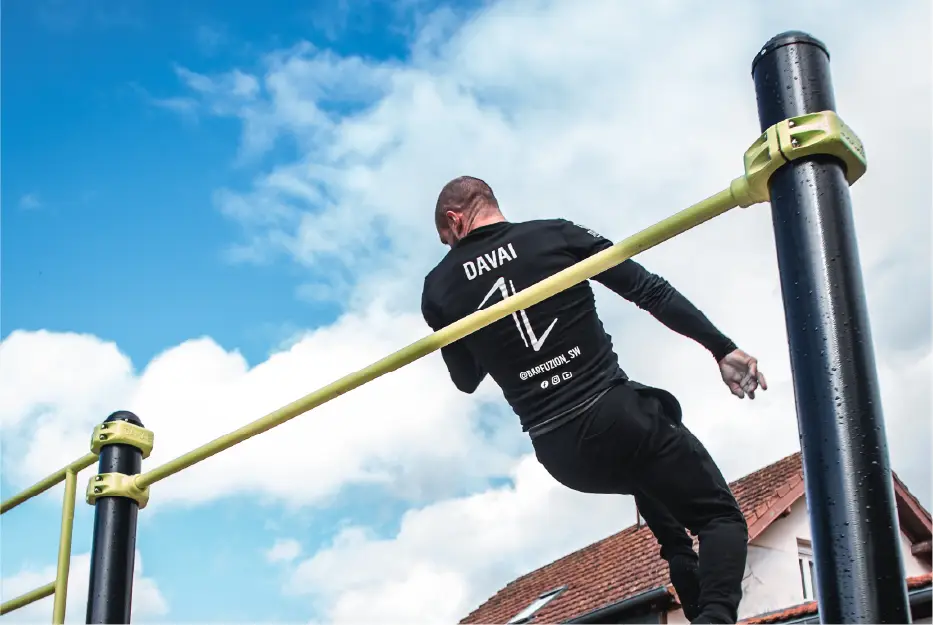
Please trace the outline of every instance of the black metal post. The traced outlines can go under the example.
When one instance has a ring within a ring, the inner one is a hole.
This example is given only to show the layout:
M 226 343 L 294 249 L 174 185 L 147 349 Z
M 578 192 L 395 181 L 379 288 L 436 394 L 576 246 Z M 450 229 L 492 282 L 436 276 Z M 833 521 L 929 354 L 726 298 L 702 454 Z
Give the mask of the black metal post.
M 95 515 L 86 619 L 88 623 L 130 623 L 136 539 L 138 504 L 132 499 L 124 497 L 99 497 L 95 504 Z M 143 453 L 136 447 L 125 444 L 112 444 L 101 447 L 98 474 L 119 473 L 129 475 L 140 474 Z M 142 427 L 142 422 L 134 413 L 119 410 L 105 419 L 105 423 L 121 420 Z
M 789 344 L 816 570 L 821 621 L 825 623 L 909 623 L 910 618 L 882 409 L 849 193 L 841 161 L 826 155 L 793 161 L 775 172 L 770 181 L 772 213 Z M 752 64 L 761 130 L 788 118 L 835 108 L 828 53 L 823 43 L 802 32 L 785 32 L 768 41 Z

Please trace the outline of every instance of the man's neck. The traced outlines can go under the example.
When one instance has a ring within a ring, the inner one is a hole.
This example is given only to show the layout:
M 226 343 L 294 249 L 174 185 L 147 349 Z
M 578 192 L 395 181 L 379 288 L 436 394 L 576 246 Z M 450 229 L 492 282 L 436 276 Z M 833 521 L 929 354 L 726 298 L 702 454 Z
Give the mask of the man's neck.
M 496 213 L 494 214 L 478 215 L 471 225 L 470 232 L 487 225 L 504 222 L 505 220 L 504 216 L 500 213 Z

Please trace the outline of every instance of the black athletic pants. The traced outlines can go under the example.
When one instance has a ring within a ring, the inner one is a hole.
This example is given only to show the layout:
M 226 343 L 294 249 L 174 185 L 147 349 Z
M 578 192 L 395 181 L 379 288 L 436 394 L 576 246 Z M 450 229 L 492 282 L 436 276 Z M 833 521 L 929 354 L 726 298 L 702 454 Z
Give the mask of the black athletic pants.
M 736 622 L 747 553 L 747 524 L 722 474 L 702 444 L 681 422 L 680 405 L 670 393 L 628 381 L 612 388 L 580 416 L 554 430 L 532 439 L 537 458 L 553 477 L 568 488 L 587 493 L 634 495 L 639 511 L 661 546 L 661 557 L 669 563 L 672 581 L 683 605 L 686 617 L 692 621 L 701 613 L 708 622 Z M 693 549 L 693 542 L 686 529 L 699 537 L 699 558 Z

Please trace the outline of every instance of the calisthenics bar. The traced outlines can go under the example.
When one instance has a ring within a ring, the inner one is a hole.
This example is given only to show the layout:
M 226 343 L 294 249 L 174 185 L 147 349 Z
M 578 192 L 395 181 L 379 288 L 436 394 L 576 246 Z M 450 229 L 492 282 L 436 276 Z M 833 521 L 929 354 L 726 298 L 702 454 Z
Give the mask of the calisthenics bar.
M 130 499 L 148 498 L 149 486 L 261 433 L 277 426 L 379 377 L 402 367 L 516 311 L 527 308 L 563 290 L 595 276 L 637 254 L 651 248 L 736 207 L 746 207 L 769 199 L 768 184 L 773 173 L 792 160 L 811 158 L 815 155 L 830 155 L 845 165 L 844 184 L 851 184 L 865 172 L 865 162 L 861 145 L 856 136 L 832 110 L 780 121 L 767 128 L 745 154 L 745 174 L 733 181 L 728 188 L 502 301 L 489 308 L 478 311 L 356 372 L 352 373 L 265 416 L 149 471 L 135 476 L 126 475 L 119 488 L 111 488 L 108 496 L 123 496 Z
M 102 471 L 88 484 L 87 501 L 96 505 L 93 561 L 103 574 L 91 574 L 87 622 L 129 622 L 137 510 L 147 504 L 149 486 L 458 340 L 514 312 L 529 307 L 736 207 L 771 201 L 790 351 L 817 568 L 820 611 L 823 622 L 908 622 L 909 615 L 894 505 L 892 484 L 848 188 L 866 171 L 861 142 L 836 115 L 825 45 L 802 32 L 788 32 L 771 39 L 754 58 L 753 70 L 762 134 L 745 154 L 745 172 L 730 187 L 487 309 L 481 310 L 247 425 L 140 475 L 140 462 L 152 448 L 152 436 L 132 413 L 116 413 L 95 430 Z M 4 512 L 65 478 L 65 468 L 3 504 Z M 13 601 L 30 600 L 49 594 L 51 584 Z M 93 462 L 97 452 L 69 466 Z

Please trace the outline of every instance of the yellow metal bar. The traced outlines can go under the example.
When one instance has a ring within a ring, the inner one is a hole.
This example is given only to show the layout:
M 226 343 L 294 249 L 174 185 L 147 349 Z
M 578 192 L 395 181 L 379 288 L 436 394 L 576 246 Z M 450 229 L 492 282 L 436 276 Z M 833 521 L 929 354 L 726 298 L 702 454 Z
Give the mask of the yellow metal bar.
M 33 485 L 10 498 L 0 504 L 0 514 L 5 513 L 31 498 L 32 498 L 44 492 L 66 479 L 66 473 L 70 471 L 77 473 L 95 463 L 98 457 L 97 454 L 89 453 L 66 466 Z
M 77 478 L 76 472 L 72 470 L 67 470 L 65 478 L 65 490 L 63 504 L 58 557 L 54 596 L 53 615 L 53 624 L 64 624 L 67 598 L 67 587 L 69 578 L 74 515 L 76 498 Z
M 731 190 L 726 189 L 631 236 L 609 248 L 570 267 L 486 309 L 480 310 L 356 372 L 352 373 L 265 416 L 147 472 L 135 477 L 137 488 L 143 489 L 216 454 L 283 423 L 387 373 L 391 372 L 464 337 L 516 311 L 530 307 L 568 288 L 593 277 L 635 255 L 659 244 L 740 205 Z
M 21 608 L 52 595 L 55 591 L 55 583 L 54 581 L 35 589 L 8 601 L 0 605 L 0 615 L 6 614 L 13 611 Z

